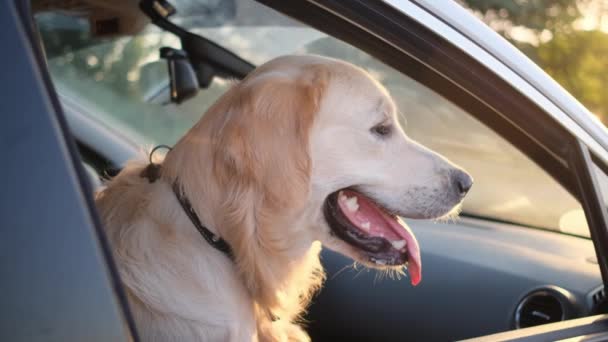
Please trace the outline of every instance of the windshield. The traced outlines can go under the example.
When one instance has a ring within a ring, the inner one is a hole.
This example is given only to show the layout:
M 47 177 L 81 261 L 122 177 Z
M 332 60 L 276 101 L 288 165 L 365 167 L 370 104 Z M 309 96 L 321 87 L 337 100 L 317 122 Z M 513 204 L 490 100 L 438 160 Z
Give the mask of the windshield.
M 588 237 L 589 233 L 580 204 L 563 188 L 521 152 L 466 112 L 428 88 L 354 47 L 296 22 L 253 1 L 219 2 L 213 10 L 197 11 L 188 7 L 197 5 L 192 1 L 175 1 L 176 7 L 185 6 L 188 16 L 178 16 L 176 20 L 197 33 L 229 49 L 257 66 L 279 55 L 310 53 L 342 59 L 363 67 L 388 88 L 399 108 L 407 134 L 465 168 L 475 179 L 476 184 L 464 202 L 463 213 L 489 219 L 510 222 Z M 90 114 L 112 123 L 114 128 L 137 132 L 141 144 L 173 144 L 203 115 L 205 111 L 230 85 L 232 81 L 216 78 L 208 89 L 202 89 L 196 97 L 179 105 L 167 104 L 167 67 L 164 61 L 159 61 L 159 48 L 165 46 L 179 48 L 179 41 L 172 35 L 161 31 L 151 25 L 135 36 L 109 39 L 96 39 L 88 30 L 86 21 L 56 13 L 38 15 L 37 20 L 42 33 L 52 75 L 61 95 L 82 103 L 84 108 L 90 108 Z

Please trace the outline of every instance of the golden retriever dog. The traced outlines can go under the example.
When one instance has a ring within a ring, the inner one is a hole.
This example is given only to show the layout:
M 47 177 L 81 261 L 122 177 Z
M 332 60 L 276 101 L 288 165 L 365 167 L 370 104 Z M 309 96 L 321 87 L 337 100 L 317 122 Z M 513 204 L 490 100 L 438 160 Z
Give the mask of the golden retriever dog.
M 473 182 L 468 174 L 442 157 L 409 139 L 397 120 L 395 104 L 386 89 L 360 68 L 338 60 L 316 56 L 283 56 L 262 65 L 224 94 L 168 153 L 158 168 L 156 180 L 147 176 L 148 162 L 132 162 L 110 181 L 96 199 L 140 335 L 144 341 L 307 341 L 309 337 L 298 323 L 313 293 L 320 288 L 325 276 L 318 258 L 322 245 L 369 267 L 387 270 L 408 270 L 411 283 L 415 285 L 421 280 L 421 262 L 419 246 L 412 232 L 400 218 L 431 219 L 449 214 L 459 205 Z M 209 231 L 228 245 L 232 254 L 225 253 L 201 236 L 180 197 L 188 200 L 192 212 Z

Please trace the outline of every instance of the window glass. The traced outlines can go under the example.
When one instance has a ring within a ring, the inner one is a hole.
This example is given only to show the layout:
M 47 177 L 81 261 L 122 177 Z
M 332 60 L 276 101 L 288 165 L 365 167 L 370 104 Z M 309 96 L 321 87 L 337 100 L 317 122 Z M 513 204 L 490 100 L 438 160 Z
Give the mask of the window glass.
M 187 16 L 177 16 L 176 20 L 255 64 L 260 64 L 280 55 L 310 53 L 339 58 L 363 67 L 388 88 L 397 102 L 408 135 L 444 155 L 470 172 L 475 179 L 475 185 L 465 201 L 463 213 L 488 219 L 510 222 L 588 237 L 589 233 L 580 204 L 562 187 L 521 152 L 466 112 L 423 85 L 387 66 L 360 50 L 292 20 L 252 1 L 238 1 L 227 8 L 216 8 L 203 14 L 190 10 Z M 94 38 L 83 19 L 56 13 L 38 15 L 37 19 L 43 38 L 53 79 L 61 95 L 83 104 L 90 111 L 85 114 L 113 122 L 113 126 L 135 131 L 143 137 L 139 142 L 145 144 L 173 144 L 230 85 L 231 80 L 215 79 L 210 88 L 201 90 L 195 98 L 180 105 L 167 104 L 167 72 L 165 63 L 159 60 L 158 48 L 165 46 L 180 47 L 174 36 L 149 26 L 135 36 L 106 39 Z M 179 11 L 180 5 L 192 5 L 193 1 L 174 1 Z M 205 19 L 210 13 L 216 13 L 215 20 Z

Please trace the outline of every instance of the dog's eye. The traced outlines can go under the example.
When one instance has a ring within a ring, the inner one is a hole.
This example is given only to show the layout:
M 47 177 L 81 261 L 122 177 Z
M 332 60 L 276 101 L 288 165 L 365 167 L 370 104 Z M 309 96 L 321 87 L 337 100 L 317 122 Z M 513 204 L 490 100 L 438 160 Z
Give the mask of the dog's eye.
M 381 124 L 374 126 L 371 130 L 373 133 L 383 137 L 388 136 L 391 134 L 392 130 L 392 126 L 389 124 Z

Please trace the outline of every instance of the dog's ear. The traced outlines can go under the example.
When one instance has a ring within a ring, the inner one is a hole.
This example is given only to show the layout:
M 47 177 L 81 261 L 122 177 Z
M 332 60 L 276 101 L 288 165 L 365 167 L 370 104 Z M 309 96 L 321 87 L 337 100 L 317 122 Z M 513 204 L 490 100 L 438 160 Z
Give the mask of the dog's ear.
M 256 293 L 257 296 L 272 297 L 263 299 L 266 308 L 276 306 L 276 288 L 281 281 L 272 267 L 272 259 L 289 251 L 292 246 L 295 234 L 290 231 L 297 228 L 286 225 L 305 204 L 310 192 L 311 163 L 309 153 L 309 137 L 312 125 L 319 108 L 328 77 L 325 68 L 310 68 L 300 77 L 270 73 L 258 75 L 236 86 L 224 103 L 231 104 L 218 124 L 213 141 L 213 175 L 225 196 L 222 213 L 225 227 L 226 236 L 235 251 L 238 266 L 249 288 L 255 292 L 269 290 L 273 293 Z

